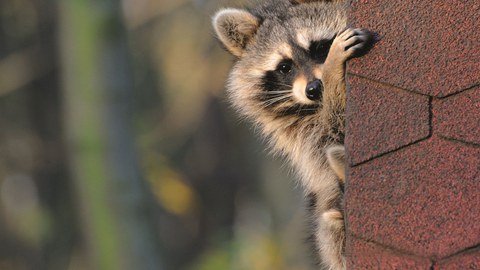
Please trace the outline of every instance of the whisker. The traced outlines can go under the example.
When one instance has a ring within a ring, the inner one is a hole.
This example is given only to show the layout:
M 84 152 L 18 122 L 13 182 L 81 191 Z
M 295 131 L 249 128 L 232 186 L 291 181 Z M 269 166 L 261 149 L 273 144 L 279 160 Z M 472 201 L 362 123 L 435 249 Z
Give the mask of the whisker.
M 269 99 L 282 96 L 292 96 L 292 91 L 270 91 L 266 92 L 263 92 L 259 95 L 266 99 Z
M 267 83 L 271 83 L 275 84 L 275 85 L 280 87 L 281 86 L 291 88 L 293 87 L 293 85 L 281 83 L 276 81 L 266 81 Z
M 316 111 L 319 109 L 316 107 L 314 108 L 303 108 L 299 110 L 301 111 Z
M 269 91 L 264 93 L 270 95 L 277 94 L 283 94 L 290 93 L 293 91 L 289 90 L 281 90 L 277 91 Z
M 262 102 L 265 107 L 268 107 L 280 102 L 286 100 L 290 99 L 292 97 L 291 93 L 290 95 L 284 95 L 277 97 L 272 98 L 267 100 L 263 102 Z
M 303 107 L 299 108 L 298 112 L 297 110 L 297 115 L 299 115 L 306 112 L 307 113 L 311 112 L 315 112 L 318 111 L 319 108 L 317 106 L 315 107 L 306 107 L 308 108 Z
M 281 96 L 269 99 L 263 102 L 263 103 L 267 104 L 270 103 L 274 103 L 282 100 L 287 99 L 291 97 L 291 95 L 283 95 Z

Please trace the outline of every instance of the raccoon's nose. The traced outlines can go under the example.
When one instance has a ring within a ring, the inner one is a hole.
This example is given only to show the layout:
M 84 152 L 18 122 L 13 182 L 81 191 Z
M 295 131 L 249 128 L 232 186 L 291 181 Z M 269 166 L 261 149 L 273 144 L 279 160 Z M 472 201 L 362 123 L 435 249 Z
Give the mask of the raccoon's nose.
M 323 83 L 319 79 L 312 81 L 307 84 L 305 92 L 308 99 L 309 98 L 311 100 L 318 100 L 321 98 L 321 94 L 323 89 Z

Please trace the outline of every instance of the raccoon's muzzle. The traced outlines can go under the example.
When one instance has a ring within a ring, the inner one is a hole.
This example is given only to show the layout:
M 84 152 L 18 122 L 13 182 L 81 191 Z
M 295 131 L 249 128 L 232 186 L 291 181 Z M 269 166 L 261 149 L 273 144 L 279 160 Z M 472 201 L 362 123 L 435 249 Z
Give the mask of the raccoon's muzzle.
M 305 92 L 307 98 L 313 101 L 316 101 L 321 99 L 323 90 L 323 84 L 321 80 L 317 79 L 316 80 L 309 82 L 306 87 Z

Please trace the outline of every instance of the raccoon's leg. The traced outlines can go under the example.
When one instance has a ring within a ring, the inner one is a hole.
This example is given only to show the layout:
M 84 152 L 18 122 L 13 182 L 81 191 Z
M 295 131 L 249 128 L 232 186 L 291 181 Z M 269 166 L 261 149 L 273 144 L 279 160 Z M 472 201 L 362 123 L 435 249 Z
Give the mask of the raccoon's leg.
M 330 147 L 326 149 L 326 154 L 327 160 L 329 165 L 335 173 L 341 182 L 341 184 L 343 184 L 345 180 L 346 177 L 345 172 L 346 167 L 345 162 L 345 147 L 342 145 L 336 145 Z
M 343 255 L 345 242 L 344 224 L 343 211 L 336 209 L 332 209 L 322 213 L 318 231 L 317 232 L 317 237 L 320 238 L 319 247 L 319 251 L 321 255 L 321 260 L 322 264 L 326 269 L 333 270 L 341 270 L 345 269 L 345 260 Z
M 321 113 L 321 118 L 326 126 L 332 127 L 332 133 L 340 133 L 344 134 L 345 126 L 345 122 L 344 115 L 346 102 L 345 69 L 347 60 L 360 56 L 366 52 L 372 45 L 373 37 L 372 33 L 366 30 L 349 28 L 338 35 L 333 42 L 323 68 L 322 76 L 322 80 L 324 84 L 323 103 L 323 107 Z M 334 206 L 330 209 L 317 209 L 317 211 L 324 211 L 320 215 L 317 226 L 317 241 L 322 262 L 325 267 L 332 270 L 345 269 L 344 249 L 345 241 L 345 232 L 343 214 L 343 190 L 341 190 L 345 176 L 344 147 L 334 148 L 327 149 L 327 159 L 332 170 L 336 175 L 339 182 L 336 188 L 332 187 L 331 194 L 321 194 L 324 196 L 338 196 L 332 200 Z
M 345 149 L 343 145 L 335 145 L 329 147 L 325 150 L 328 163 L 333 172 L 335 172 L 338 185 L 332 188 L 328 197 L 332 197 L 327 205 L 329 205 L 330 209 L 317 209 L 320 213 L 317 228 L 317 244 L 323 266 L 327 269 L 345 269 L 345 261 L 343 256 L 345 240 L 343 210 L 343 187 L 345 179 Z M 328 194 L 321 194 L 324 196 Z
M 314 198 L 314 201 L 311 200 L 311 206 L 310 210 L 313 217 L 313 230 L 314 228 L 313 238 L 316 249 L 318 261 L 322 267 L 321 269 L 336 270 L 345 269 L 344 256 L 343 258 L 344 242 L 344 223 L 342 209 L 340 205 L 342 202 L 337 200 L 343 197 L 339 193 L 342 191 L 337 187 L 331 186 L 318 193 L 309 194 L 310 199 Z
M 346 101 L 345 69 L 347 60 L 364 55 L 373 45 L 374 37 L 373 33 L 364 29 L 356 29 L 348 28 L 336 36 L 332 44 L 329 52 L 324 64 L 321 78 L 324 85 L 324 90 L 322 104 L 323 104 L 322 115 L 322 119 L 328 121 L 329 126 L 338 127 L 338 130 L 344 131 L 344 116 Z

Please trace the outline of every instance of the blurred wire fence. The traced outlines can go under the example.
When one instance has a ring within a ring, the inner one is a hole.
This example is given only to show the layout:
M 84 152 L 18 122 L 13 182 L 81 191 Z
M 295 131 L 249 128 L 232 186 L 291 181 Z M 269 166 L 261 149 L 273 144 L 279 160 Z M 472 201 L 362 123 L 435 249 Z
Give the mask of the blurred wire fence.
M 0 0 L 0 269 L 120 269 L 253 270 L 312 269 L 306 240 L 308 236 L 301 194 L 287 168 L 281 161 L 270 159 L 264 150 L 264 144 L 254 136 L 255 131 L 236 117 L 224 97 L 224 82 L 233 60 L 215 40 L 209 18 L 219 7 L 243 5 L 247 1 L 153 0 L 94 1 L 90 0 Z

